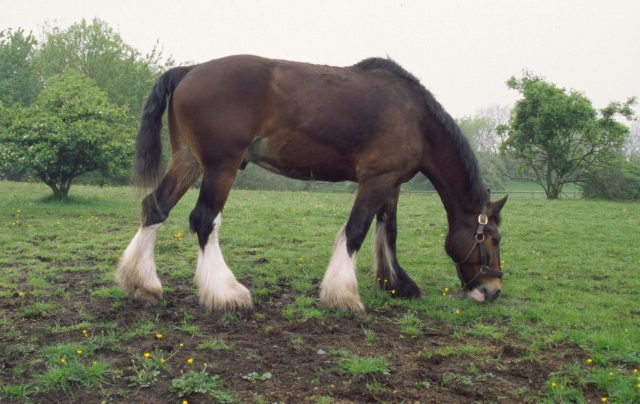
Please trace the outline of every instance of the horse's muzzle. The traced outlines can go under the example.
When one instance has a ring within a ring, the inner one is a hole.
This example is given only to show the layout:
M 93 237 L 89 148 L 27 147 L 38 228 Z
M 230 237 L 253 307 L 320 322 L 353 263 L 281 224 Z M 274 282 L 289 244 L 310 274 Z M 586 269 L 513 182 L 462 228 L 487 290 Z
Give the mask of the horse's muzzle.
M 480 286 L 482 287 L 475 288 L 468 292 L 467 291 L 467 296 L 472 299 L 480 303 L 485 302 L 490 302 L 496 300 L 501 293 L 501 289 L 497 288 L 493 288 L 484 286 Z

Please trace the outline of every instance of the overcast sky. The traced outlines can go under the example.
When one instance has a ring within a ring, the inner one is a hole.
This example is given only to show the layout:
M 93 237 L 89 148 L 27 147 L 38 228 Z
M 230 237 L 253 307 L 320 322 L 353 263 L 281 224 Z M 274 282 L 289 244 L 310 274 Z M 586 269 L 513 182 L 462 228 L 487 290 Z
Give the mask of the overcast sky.
M 288 1 L 140 0 L 1 0 L 0 29 L 23 27 L 39 35 L 45 21 L 63 28 L 82 19 L 101 18 L 120 33 L 125 41 L 144 53 L 150 51 L 157 39 L 167 53 L 179 62 L 201 62 L 226 55 L 247 53 L 276 58 L 336 65 L 350 65 L 369 56 L 390 56 L 420 79 L 455 118 L 470 115 L 493 104 L 511 105 L 518 95 L 506 87 L 505 80 L 527 69 L 562 87 L 580 90 L 599 108 L 614 100 L 622 101 L 631 95 L 640 96 L 640 0 L 485 0 L 391 1 L 357 0 Z

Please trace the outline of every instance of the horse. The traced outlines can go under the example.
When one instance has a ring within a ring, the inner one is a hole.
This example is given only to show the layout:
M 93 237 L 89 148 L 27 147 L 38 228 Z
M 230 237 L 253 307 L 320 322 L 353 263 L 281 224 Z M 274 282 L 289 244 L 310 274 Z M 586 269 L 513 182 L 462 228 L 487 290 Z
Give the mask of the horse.
M 189 217 L 190 230 L 197 234 L 199 246 L 195 276 L 200 304 L 215 311 L 252 309 L 251 292 L 238 281 L 224 260 L 219 243 L 222 212 L 237 172 L 251 163 L 296 180 L 351 181 L 358 183 L 349 219 L 338 233 L 318 294 L 322 307 L 348 309 L 357 314 L 365 311 L 359 295 L 356 273 L 356 258 L 375 216 L 374 265 L 378 287 L 394 297 L 420 298 L 421 290 L 400 265 L 396 255 L 397 207 L 401 184 L 422 173 L 432 182 L 447 212 L 448 230 L 444 248 L 454 263 L 465 295 L 478 302 L 492 301 L 501 293 L 502 283 L 498 224 L 507 196 L 493 203 L 483 182 L 476 157 L 455 121 L 416 77 L 389 58 L 370 58 L 348 67 L 337 67 L 263 58 L 250 55 L 234 55 L 196 65 L 172 68 L 159 77 L 145 103 L 137 136 L 133 180 L 135 187 L 154 190 L 142 200 L 141 225 L 120 259 L 115 278 L 132 300 L 151 305 L 162 298 L 162 286 L 156 272 L 153 251 L 157 232 L 178 200 L 202 176 L 198 199 Z M 161 176 L 162 157 L 161 136 L 162 117 L 167 108 L 171 155 L 165 174 Z

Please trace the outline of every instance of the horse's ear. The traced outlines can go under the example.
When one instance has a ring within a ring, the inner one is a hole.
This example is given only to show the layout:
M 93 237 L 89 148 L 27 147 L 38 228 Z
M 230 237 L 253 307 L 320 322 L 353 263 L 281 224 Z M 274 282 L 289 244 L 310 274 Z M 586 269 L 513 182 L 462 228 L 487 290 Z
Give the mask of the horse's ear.
M 488 208 L 488 212 L 487 212 L 489 216 L 497 217 L 507 201 L 508 197 L 508 195 L 506 195 L 506 196 L 497 201 L 490 203 Z

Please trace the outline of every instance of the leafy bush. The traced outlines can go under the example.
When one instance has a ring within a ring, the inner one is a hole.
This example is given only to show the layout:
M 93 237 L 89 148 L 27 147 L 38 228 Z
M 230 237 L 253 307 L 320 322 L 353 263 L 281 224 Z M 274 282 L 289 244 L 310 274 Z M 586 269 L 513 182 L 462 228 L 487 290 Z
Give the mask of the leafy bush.
M 608 166 L 593 170 L 587 173 L 582 188 L 584 198 L 619 200 L 640 200 L 640 165 L 620 159 L 614 161 Z

